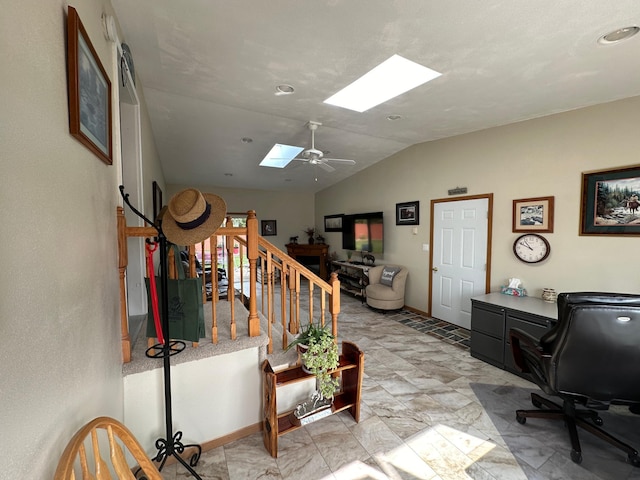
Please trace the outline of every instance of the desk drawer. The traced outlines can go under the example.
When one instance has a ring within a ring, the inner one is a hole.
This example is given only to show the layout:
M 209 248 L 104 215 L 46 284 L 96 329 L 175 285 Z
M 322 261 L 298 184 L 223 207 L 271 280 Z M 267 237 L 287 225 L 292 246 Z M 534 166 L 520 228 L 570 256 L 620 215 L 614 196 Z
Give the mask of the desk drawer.
M 480 303 L 473 302 L 471 321 L 471 330 L 481 332 L 502 340 L 504 337 L 504 310 L 498 307 L 492 308 Z
M 470 339 L 471 341 L 471 355 L 482 360 L 503 368 L 503 359 L 504 345 L 502 339 L 498 339 L 472 330 Z
M 532 317 L 523 317 L 514 315 L 508 311 L 506 318 L 505 330 L 506 342 L 509 342 L 509 330 L 512 328 L 516 328 L 528 333 L 538 339 L 549 330 L 549 321 L 544 321 L 544 320 Z

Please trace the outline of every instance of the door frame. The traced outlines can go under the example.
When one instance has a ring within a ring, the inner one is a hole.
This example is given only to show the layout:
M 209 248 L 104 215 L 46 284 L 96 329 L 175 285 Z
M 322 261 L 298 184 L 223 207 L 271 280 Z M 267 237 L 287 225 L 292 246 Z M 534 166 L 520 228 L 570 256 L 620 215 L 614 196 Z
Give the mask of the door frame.
M 448 198 L 432 199 L 430 205 L 430 221 L 429 256 L 429 284 L 427 314 L 431 317 L 432 308 L 433 284 L 432 286 L 433 259 L 434 223 L 434 211 L 436 204 L 448 202 L 455 202 L 480 199 L 488 199 L 488 204 L 487 245 L 486 260 L 485 293 L 490 293 L 491 263 L 492 237 L 493 201 L 493 193 L 482 194 Z

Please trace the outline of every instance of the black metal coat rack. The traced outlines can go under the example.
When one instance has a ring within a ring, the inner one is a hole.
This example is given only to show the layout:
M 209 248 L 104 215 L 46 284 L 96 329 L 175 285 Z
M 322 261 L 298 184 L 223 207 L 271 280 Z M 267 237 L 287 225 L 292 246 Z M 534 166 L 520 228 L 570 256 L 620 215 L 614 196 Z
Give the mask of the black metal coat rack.
M 170 357 L 183 351 L 186 346 L 185 342 L 178 340 L 170 340 L 169 334 L 168 303 L 168 269 L 167 240 L 162 230 L 162 222 L 160 218 L 155 222 L 150 221 L 130 203 L 128 194 L 124 193 L 124 186 L 120 185 L 119 189 L 125 203 L 132 211 L 155 229 L 158 234 L 157 239 L 160 250 L 160 284 L 162 300 L 161 308 L 162 331 L 165 343 L 159 343 L 148 348 L 145 353 L 150 358 L 163 358 L 165 413 L 165 424 L 166 438 L 160 438 L 156 440 L 155 445 L 158 451 L 153 461 L 160 462 L 159 471 L 163 468 L 168 458 L 172 456 L 181 464 L 198 480 L 202 480 L 193 468 L 197 465 L 201 455 L 201 446 L 197 444 L 184 445 L 181 440 L 183 435 L 181 431 L 173 433 L 172 414 L 171 380 L 170 375 Z M 196 452 L 191 456 L 188 462 L 180 456 L 186 448 L 196 448 Z

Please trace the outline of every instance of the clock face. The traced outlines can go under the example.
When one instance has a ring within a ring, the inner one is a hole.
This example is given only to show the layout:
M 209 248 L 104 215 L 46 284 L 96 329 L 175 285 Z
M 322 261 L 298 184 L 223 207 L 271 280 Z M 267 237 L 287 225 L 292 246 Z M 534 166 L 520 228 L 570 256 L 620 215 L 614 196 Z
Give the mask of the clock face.
M 550 246 L 548 241 L 543 237 L 537 234 L 525 234 L 517 238 L 513 246 L 514 253 L 518 259 L 526 263 L 537 263 L 542 261 L 547 258 L 550 252 Z

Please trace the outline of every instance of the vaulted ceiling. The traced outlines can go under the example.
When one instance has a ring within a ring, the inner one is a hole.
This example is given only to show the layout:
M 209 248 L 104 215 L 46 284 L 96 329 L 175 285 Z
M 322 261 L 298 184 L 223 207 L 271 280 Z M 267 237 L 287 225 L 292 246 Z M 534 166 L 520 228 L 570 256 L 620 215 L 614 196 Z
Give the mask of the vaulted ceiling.
M 537 0 L 531 1 L 485 0 L 112 0 L 123 36 L 133 55 L 137 83 L 141 84 L 167 183 L 275 190 L 318 191 L 414 144 L 628 97 L 640 95 L 640 34 L 617 44 L 601 45 L 597 38 L 622 27 L 640 25 L 639 0 Z M 326 104 L 324 100 L 395 53 L 442 73 L 438 78 L 361 114 Z M 296 160 L 283 169 L 265 168 L 257 165 L 275 143 L 310 147 L 310 133 L 305 124 L 311 120 L 323 123 L 316 133 L 316 146 L 331 157 L 354 159 L 357 165 L 337 165 L 333 173 Z M 293 95 L 276 95 L 276 86 L 287 83 L 295 88 Z

